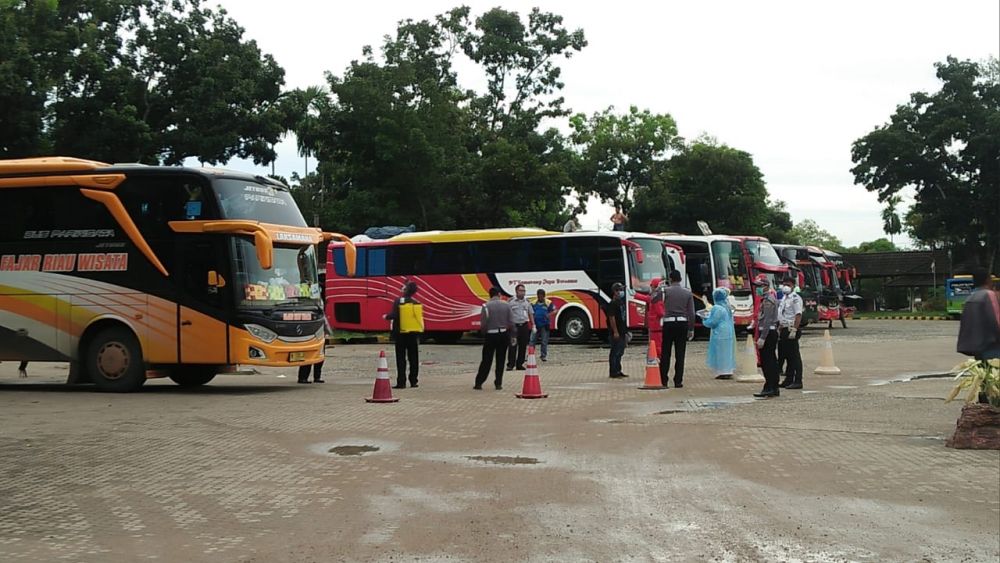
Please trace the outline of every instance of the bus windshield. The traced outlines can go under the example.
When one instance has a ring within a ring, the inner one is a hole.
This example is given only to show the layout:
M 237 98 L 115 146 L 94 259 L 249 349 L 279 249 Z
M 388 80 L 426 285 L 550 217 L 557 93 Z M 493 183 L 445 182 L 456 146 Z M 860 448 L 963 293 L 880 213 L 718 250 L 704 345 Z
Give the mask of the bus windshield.
M 235 291 L 238 306 L 242 308 L 271 307 L 287 303 L 300 303 L 305 301 L 320 307 L 320 288 L 316 266 L 316 253 L 313 245 L 292 247 L 275 245 L 273 253 L 273 267 L 269 270 L 264 270 L 257 259 L 256 250 L 251 239 L 240 237 L 234 237 L 233 253 L 236 282 Z
M 735 241 L 715 241 L 711 243 L 716 279 L 716 286 L 728 288 L 732 290 L 745 290 L 749 289 L 748 273 L 740 243 Z
M 306 227 L 307 225 L 288 189 L 246 180 L 230 179 L 218 179 L 213 183 L 223 219 L 242 219 L 287 226 Z
M 664 260 L 664 250 L 662 242 L 657 239 L 633 239 L 633 241 L 640 245 L 643 252 L 643 262 L 635 265 L 636 276 L 641 284 L 648 285 L 651 280 L 655 278 L 665 279 L 667 270 Z
M 778 266 L 782 265 L 780 258 L 770 243 L 766 241 L 754 240 L 747 240 L 745 244 L 753 260 L 771 266 Z

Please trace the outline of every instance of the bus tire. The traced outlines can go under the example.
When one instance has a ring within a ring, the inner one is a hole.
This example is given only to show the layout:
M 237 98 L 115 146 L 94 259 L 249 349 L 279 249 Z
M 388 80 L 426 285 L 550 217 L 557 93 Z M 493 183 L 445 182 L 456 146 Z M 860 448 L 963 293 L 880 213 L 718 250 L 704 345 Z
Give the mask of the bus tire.
M 197 387 L 208 383 L 217 375 L 217 368 L 210 366 L 188 366 L 186 367 L 179 367 L 171 369 L 169 373 L 169 378 L 181 387 Z
M 591 337 L 591 328 L 587 317 L 581 310 L 569 310 L 561 315 L 560 320 L 560 333 L 567 342 L 573 344 L 582 344 L 588 342 Z
M 145 365 L 143 360 L 141 348 L 137 339 L 131 331 L 121 326 L 113 326 L 99 331 L 87 344 L 84 366 L 92 382 L 103 392 L 131 392 L 139 390 L 146 381 Z

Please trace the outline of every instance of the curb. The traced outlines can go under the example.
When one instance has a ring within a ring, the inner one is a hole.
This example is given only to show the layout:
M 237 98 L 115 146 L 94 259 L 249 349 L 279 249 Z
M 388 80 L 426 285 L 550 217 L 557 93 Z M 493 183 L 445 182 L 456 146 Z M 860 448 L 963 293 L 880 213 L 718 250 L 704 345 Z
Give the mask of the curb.
M 954 320 L 949 317 L 943 316 L 885 316 L 883 317 L 856 317 L 847 320 L 909 320 L 932 321 L 941 321 Z

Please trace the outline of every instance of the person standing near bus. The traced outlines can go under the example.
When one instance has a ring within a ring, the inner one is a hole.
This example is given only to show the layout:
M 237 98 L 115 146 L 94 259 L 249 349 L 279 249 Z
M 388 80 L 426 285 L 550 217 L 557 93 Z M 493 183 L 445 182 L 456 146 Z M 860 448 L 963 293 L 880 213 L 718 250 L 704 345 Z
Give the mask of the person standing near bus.
M 555 308 L 553 303 L 546 299 L 546 293 L 544 289 L 537 289 L 536 302 L 532 304 L 533 311 L 534 329 L 531 334 L 530 344 L 534 345 L 539 341 L 541 346 L 540 353 L 540 361 L 547 361 L 547 352 L 550 333 L 550 315 L 554 312 Z
M 713 304 L 704 317 L 703 323 L 711 332 L 707 353 L 706 364 L 716 375 L 716 379 L 731 379 L 736 367 L 735 350 L 735 334 L 733 314 L 728 302 L 729 289 L 720 287 L 713 291 Z
M 626 335 L 627 327 L 625 323 L 625 309 L 624 284 L 617 282 L 612 285 L 612 297 L 609 303 L 604 306 L 610 333 L 609 372 L 609 378 L 624 378 L 629 376 L 622 372 L 622 359 L 626 345 Z
M 405 389 L 407 380 L 407 360 L 409 364 L 409 382 L 411 388 L 418 388 L 419 362 L 419 339 L 423 329 L 422 305 L 412 296 L 419 290 L 415 281 L 408 281 L 404 286 L 403 295 L 394 302 L 392 310 L 385 318 L 392 321 L 392 333 L 395 343 L 395 350 L 397 373 L 397 382 L 394 388 L 399 389 Z
M 786 278 L 782 284 L 781 289 L 783 296 L 778 306 L 779 336 L 778 346 L 787 364 L 785 379 L 779 386 L 788 389 L 802 389 L 803 368 L 799 345 L 799 341 L 801 333 L 800 328 L 803 310 L 803 304 L 800 295 L 794 292 L 794 282 L 792 278 Z
M 526 287 L 522 284 L 517 284 L 515 288 L 515 298 L 509 301 L 514 328 L 514 332 L 511 337 L 507 361 L 507 370 L 525 370 L 526 349 L 532 332 L 534 311 L 532 305 L 526 300 Z
M 613 225 L 613 231 L 625 231 L 624 225 L 627 220 L 627 216 L 622 210 L 621 206 L 615 206 L 615 212 L 610 219 Z
M 764 386 L 761 392 L 754 394 L 755 397 L 764 398 L 780 396 L 779 380 L 776 352 L 778 339 L 777 324 L 778 320 L 777 309 L 777 302 L 775 294 L 770 288 L 769 281 L 766 275 L 760 273 L 753 282 L 760 304 L 756 321 L 756 328 L 758 335 L 756 343 L 760 356 L 760 363 L 765 380 Z
M 1000 299 L 992 287 L 991 274 L 984 268 L 978 268 L 972 272 L 974 290 L 963 305 L 957 344 L 957 352 L 964 355 L 971 356 L 978 360 L 987 360 L 1000 358 Z
M 678 270 L 672 270 L 669 275 L 670 284 L 664 292 L 664 310 L 662 322 L 662 360 L 660 364 L 661 381 L 664 386 L 668 386 L 669 376 L 669 367 L 672 347 L 676 357 L 674 367 L 674 388 L 682 388 L 685 364 L 686 344 L 689 339 L 694 338 L 695 316 L 693 297 L 692 293 L 681 285 L 682 277 Z
M 501 391 L 504 368 L 504 358 L 508 349 L 508 334 L 512 333 L 513 329 L 510 304 L 500 299 L 500 290 L 492 286 L 489 291 L 490 299 L 482 306 L 480 323 L 484 339 L 481 360 L 473 389 L 480 390 L 488 377 L 491 365 L 495 359 L 495 388 Z
M 634 296 L 646 304 L 645 323 L 647 330 L 649 340 L 655 343 L 657 358 L 658 360 L 662 355 L 662 318 L 664 314 L 664 307 L 663 292 L 661 288 L 661 278 L 654 278 L 650 283 L 650 295 L 645 295 L 638 293 Z

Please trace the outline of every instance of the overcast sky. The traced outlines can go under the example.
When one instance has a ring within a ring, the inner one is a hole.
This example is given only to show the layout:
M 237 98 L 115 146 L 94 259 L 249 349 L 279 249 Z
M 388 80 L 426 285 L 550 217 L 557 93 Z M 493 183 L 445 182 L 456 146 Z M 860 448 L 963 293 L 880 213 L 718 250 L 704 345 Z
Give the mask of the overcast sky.
M 562 63 L 566 107 L 589 114 L 612 105 L 624 111 L 630 105 L 674 116 L 682 136 L 691 139 L 705 132 L 727 145 L 749 152 L 764 175 L 771 196 L 786 202 L 795 222 L 810 218 L 849 245 L 883 236 L 878 199 L 852 182 L 850 143 L 888 120 L 896 105 L 907 102 L 910 92 L 938 90 L 933 64 L 949 55 L 976 60 L 1000 54 L 1000 4 L 997 0 L 911 1 L 713 1 L 605 2 L 492 0 L 487 2 L 466 1 L 475 17 L 496 6 L 527 16 L 533 6 L 562 15 L 567 29 L 582 28 L 590 45 Z M 228 0 L 219 2 L 286 71 L 286 88 L 325 84 L 325 70 L 341 76 L 351 60 L 360 59 L 363 45 L 381 46 L 383 35 L 394 33 L 400 19 L 426 19 L 462 4 L 459 0 L 330 2 L 310 0 Z M 291 141 L 280 144 L 276 172 L 287 177 L 304 166 Z M 582 220 L 584 228 L 606 227 L 609 213 L 604 206 L 592 205 Z M 481 78 L 462 65 L 458 69 L 463 86 L 481 89 Z M 250 170 L 253 164 L 231 162 L 229 167 Z

